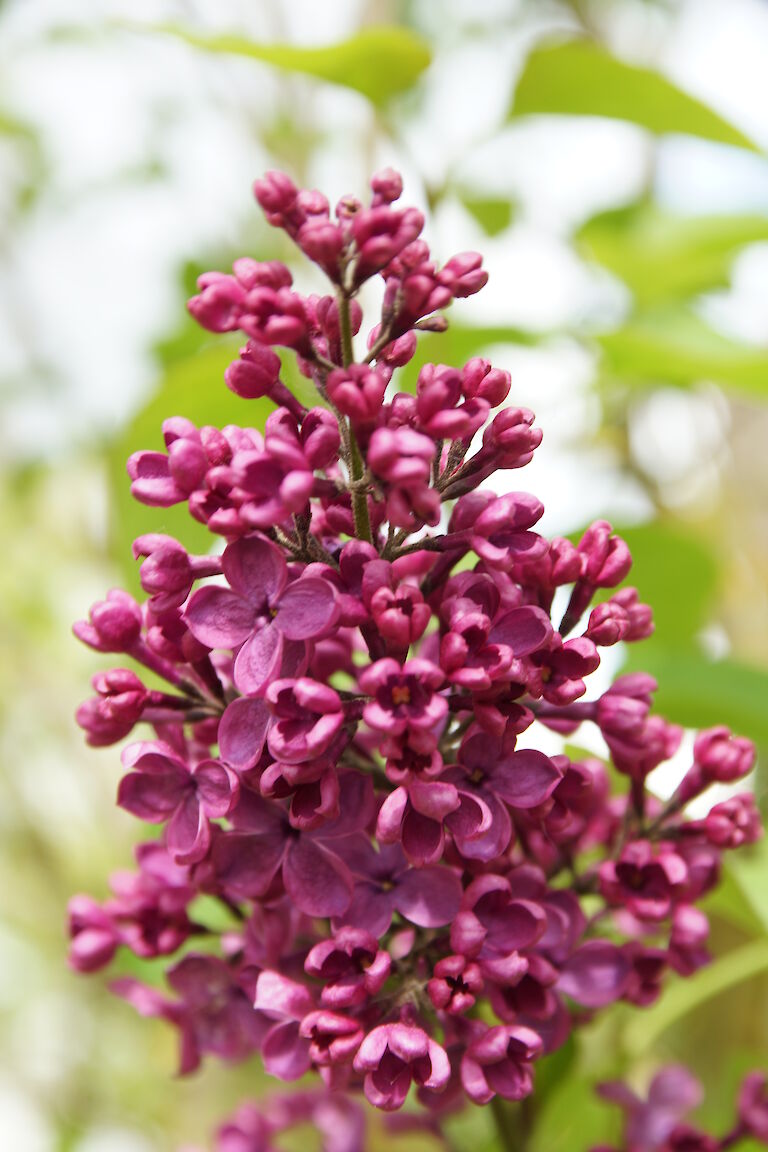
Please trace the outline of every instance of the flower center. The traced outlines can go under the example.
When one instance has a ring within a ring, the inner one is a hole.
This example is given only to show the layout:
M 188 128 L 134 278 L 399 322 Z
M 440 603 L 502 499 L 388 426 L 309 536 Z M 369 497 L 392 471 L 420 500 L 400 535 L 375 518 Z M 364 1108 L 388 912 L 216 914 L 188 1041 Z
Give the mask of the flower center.
M 411 700 L 411 694 L 410 687 L 406 685 L 397 685 L 392 688 L 391 693 L 392 703 L 396 706 L 403 704 L 410 704 Z

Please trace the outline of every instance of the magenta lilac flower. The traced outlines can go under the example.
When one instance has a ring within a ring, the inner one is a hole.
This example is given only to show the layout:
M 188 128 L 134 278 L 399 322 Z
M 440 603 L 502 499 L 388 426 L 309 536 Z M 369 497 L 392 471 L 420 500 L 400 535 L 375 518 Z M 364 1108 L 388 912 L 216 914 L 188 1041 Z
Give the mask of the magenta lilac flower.
M 623 1140 L 620 1148 L 602 1146 L 590 1152 L 723 1152 L 747 1142 L 768 1145 L 768 1098 L 766 1074 L 758 1072 L 750 1073 L 743 1079 L 737 1101 L 737 1113 L 734 1125 L 720 1137 L 715 1137 L 689 1121 L 689 1116 L 703 1100 L 703 1088 L 688 1069 L 679 1065 L 670 1065 L 661 1069 L 651 1081 L 644 1099 L 622 1082 L 611 1082 L 598 1085 L 598 1092 L 606 1100 L 618 1105 L 624 1113 L 624 1127 Z
M 373 177 L 369 203 L 347 196 L 336 206 L 274 171 L 255 183 L 254 193 L 270 224 L 283 231 L 328 280 L 327 296 L 303 296 L 283 263 L 238 259 L 230 273 L 206 272 L 188 310 L 210 332 L 244 332 L 245 344 L 224 377 L 235 394 L 275 405 L 263 428 L 197 426 L 182 417 L 164 421 L 165 452 L 138 450 L 127 463 L 133 497 L 151 507 L 186 504 L 191 518 L 210 531 L 210 548 L 195 555 L 173 536 L 150 533 L 132 543 L 145 600 L 114 589 L 74 629 L 89 647 L 133 664 L 100 671 L 76 717 L 92 746 L 116 744 L 141 726 L 140 739 L 124 748 L 118 804 L 158 833 L 137 849 L 137 872 L 117 872 L 105 902 L 78 895 L 70 904 L 71 965 L 83 973 L 105 968 L 122 951 L 168 964 L 166 992 L 131 975 L 113 988 L 142 1014 L 163 1018 L 178 1033 L 182 1074 L 213 1057 L 234 1063 L 258 1054 L 268 1074 L 288 1082 L 314 1072 L 323 1086 L 243 1107 L 217 1132 L 216 1152 L 270 1152 L 275 1137 L 297 1124 L 313 1123 L 327 1152 L 363 1152 L 364 1102 L 389 1113 L 413 1099 L 407 1122 L 440 1137 L 445 1118 L 465 1106 L 486 1104 L 498 1115 L 536 1092 L 537 1065 L 584 1023 L 618 1000 L 639 1008 L 661 996 L 669 972 L 686 977 L 707 962 L 708 920 L 697 904 L 717 884 L 721 854 L 758 839 L 761 823 L 747 785 L 701 809 L 709 785 L 742 783 L 754 764 L 752 745 L 719 726 L 699 735 L 684 782 L 666 804 L 649 794 L 645 779 L 679 747 L 682 731 L 651 711 L 656 683 L 642 672 L 621 676 L 602 693 L 589 688 L 605 647 L 645 639 L 653 630 L 651 610 L 629 585 L 630 550 L 605 520 L 590 525 L 576 544 L 538 532 L 544 506 L 523 489 L 497 495 L 486 484 L 495 472 L 527 466 L 542 440 L 533 412 L 517 404 L 509 374 L 481 358 L 408 370 L 423 331 L 442 332 L 450 302 L 481 290 L 488 277 L 476 252 L 435 261 L 422 237 L 422 213 L 397 206 L 403 181 L 389 168 Z M 757 1072 L 743 1082 L 735 1131 L 718 1142 L 691 1126 L 687 1114 L 697 1100 L 688 1072 L 668 1069 L 654 1080 L 646 1102 L 621 1085 L 602 1090 L 626 1112 L 628 1150 L 712 1152 L 747 1136 L 768 1142 L 766 1084 Z M 540 725 L 566 737 L 584 723 L 595 727 L 626 786 L 613 793 L 606 761 L 536 748 Z M 366 327 L 357 291 L 371 279 L 381 286 L 381 311 Z M 293 354 L 305 382 L 298 397 L 286 386 L 279 348 Z

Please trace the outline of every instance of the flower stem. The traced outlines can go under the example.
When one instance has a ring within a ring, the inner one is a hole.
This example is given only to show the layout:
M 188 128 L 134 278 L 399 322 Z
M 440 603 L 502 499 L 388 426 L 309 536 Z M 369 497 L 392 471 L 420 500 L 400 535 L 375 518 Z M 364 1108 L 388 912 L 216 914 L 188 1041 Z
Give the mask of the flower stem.
M 524 1145 L 520 1137 L 519 1129 L 515 1118 L 506 1102 L 499 1095 L 494 1095 L 490 1102 L 490 1111 L 495 1125 L 498 1138 L 498 1152 L 524 1152 Z
M 748 1135 L 746 1128 L 739 1122 L 732 1131 L 722 1138 L 718 1146 L 718 1152 L 722 1152 L 735 1146 Z
M 352 505 L 356 535 L 358 539 L 373 543 L 366 491 L 352 490 Z M 346 294 L 339 293 L 338 302 L 343 366 L 348 367 L 353 361 L 353 352 L 351 332 L 349 300 Z M 363 460 L 350 423 L 349 429 L 350 463 L 351 478 L 354 482 L 362 478 L 364 471 Z

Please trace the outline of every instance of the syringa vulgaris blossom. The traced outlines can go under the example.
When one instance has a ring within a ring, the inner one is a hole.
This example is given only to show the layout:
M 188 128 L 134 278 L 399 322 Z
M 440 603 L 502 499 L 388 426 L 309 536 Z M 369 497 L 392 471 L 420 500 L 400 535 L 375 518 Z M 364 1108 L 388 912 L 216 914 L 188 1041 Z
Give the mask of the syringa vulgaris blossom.
M 267 1073 L 290 1082 L 313 1070 L 323 1085 L 241 1108 L 216 1136 L 218 1152 L 265 1152 L 294 1124 L 314 1123 L 328 1152 L 360 1152 L 366 1136 L 361 1100 L 390 1113 L 414 1096 L 408 1123 L 440 1137 L 444 1119 L 464 1106 L 489 1105 L 495 1114 L 536 1093 L 537 1063 L 565 1044 L 573 1030 L 619 1000 L 639 1009 L 662 995 L 667 972 L 689 975 L 706 962 L 707 918 L 696 905 L 718 882 L 720 853 L 754 841 L 762 832 L 750 792 L 743 790 L 691 818 L 686 807 L 713 783 L 742 781 L 753 765 L 752 745 L 718 726 L 698 736 L 687 776 L 665 805 L 646 791 L 646 776 L 677 750 L 682 732 L 651 712 L 655 681 L 640 672 L 623 676 L 601 693 L 589 687 L 604 648 L 650 635 L 652 611 L 624 581 L 632 565 L 628 547 L 605 520 L 590 525 L 576 544 L 538 532 L 543 504 L 521 488 L 497 496 L 488 482 L 495 471 L 525 467 L 543 438 L 531 411 L 517 405 L 509 374 L 484 360 L 421 366 L 413 386 L 402 379 L 423 331 L 441 332 L 451 300 L 476 293 L 488 279 L 478 253 L 461 253 L 441 265 L 430 256 L 419 211 L 396 207 L 403 181 L 388 169 L 373 178 L 370 204 L 346 196 L 336 207 L 277 172 L 257 181 L 254 192 L 270 224 L 283 230 L 329 279 L 327 296 L 302 296 L 284 264 L 242 258 L 230 273 L 206 273 L 188 309 L 211 332 L 242 331 L 248 340 L 224 380 L 242 399 L 268 398 L 275 406 L 263 429 L 202 426 L 174 416 L 164 422 L 165 452 L 137 451 L 127 463 L 133 496 L 148 506 L 188 505 L 190 516 L 211 531 L 208 555 L 193 555 L 174 537 L 149 533 L 133 542 L 145 602 L 113 589 L 74 630 L 94 650 L 130 658 L 137 667 L 101 671 L 77 718 L 90 744 L 105 746 L 145 729 L 124 751 L 119 805 L 160 833 L 137 851 L 138 873 L 117 873 L 105 903 L 77 896 L 70 907 L 71 964 L 81 972 L 105 968 L 122 948 L 145 960 L 170 956 L 166 992 L 125 977 L 114 988 L 143 1014 L 161 1017 L 179 1032 L 182 1074 L 211 1056 L 237 1062 L 259 1052 Z M 666 1072 L 652 1083 L 648 1103 L 616 1084 L 603 1091 L 627 1112 L 628 1149 L 730 1148 L 744 1134 L 766 1141 L 768 1106 L 759 1074 L 743 1083 L 737 1129 L 718 1143 L 683 1122 L 695 1094 L 686 1073 Z M 564 736 L 593 724 L 627 785 L 612 794 L 606 763 L 536 749 L 537 725 Z M 382 284 L 382 309 L 366 330 L 357 290 L 373 278 Z M 306 380 L 300 400 L 282 381 L 278 347 L 292 351 Z M 219 904 L 224 922 L 198 911 Z

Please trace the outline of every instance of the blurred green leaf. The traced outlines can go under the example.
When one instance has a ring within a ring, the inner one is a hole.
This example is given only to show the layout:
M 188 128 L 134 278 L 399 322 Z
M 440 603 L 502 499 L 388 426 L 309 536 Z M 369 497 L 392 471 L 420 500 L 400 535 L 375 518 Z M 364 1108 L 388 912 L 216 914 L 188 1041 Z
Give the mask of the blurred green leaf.
M 728 285 L 731 263 L 739 249 L 751 243 L 768 240 L 768 215 L 676 217 L 662 211 L 655 205 L 644 201 L 624 208 L 599 214 L 584 224 L 575 237 L 577 247 L 584 256 L 603 265 L 625 282 L 641 308 L 671 299 L 685 297 Z
M 222 381 L 227 364 L 236 358 L 240 341 L 221 338 L 196 350 L 188 357 L 179 359 L 169 366 L 152 398 L 110 447 L 107 461 L 111 494 L 110 551 L 123 570 L 127 581 L 134 590 L 138 589 L 138 565 L 131 557 L 129 542 L 142 533 L 159 532 L 173 535 L 192 551 L 207 551 L 214 539 L 207 528 L 190 517 L 186 503 L 169 508 L 148 507 L 132 499 L 125 461 L 133 452 L 145 449 L 164 450 L 161 423 L 170 416 L 184 416 L 199 426 L 209 424 L 220 427 L 229 423 L 261 428 L 273 406 L 268 400 L 246 401 L 231 393 Z
M 197 895 L 188 908 L 188 915 L 193 922 L 206 928 L 214 935 L 236 930 L 241 927 L 241 922 L 234 913 L 221 899 L 205 894 Z
M 731 876 L 759 922 L 764 933 L 768 934 L 768 840 L 764 837 L 758 844 L 728 856 L 726 861 L 727 873 Z
M 709 727 L 716 723 L 726 724 L 736 733 L 747 736 L 763 747 L 768 746 L 768 671 L 729 659 L 711 661 L 695 652 L 644 644 L 631 654 L 629 667 L 645 670 L 657 678 L 659 685 L 655 700 L 658 710 L 669 719 L 691 728 Z
M 34 128 L 27 122 L 19 118 L 4 108 L 0 108 L 0 135 L 16 139 L 20 139 L 38 145 L 38 136 Z
M 499 1140 L 490 1109 L 486 1107 L 462 1108 L 454 1113 L 448 1112 L 441 1126 L 447 1138 L 445 1148 L 458 1152 L 499 1152 Z M 370 1152 L 381 1152 L 390 1147 L 394 1150 L 394 1145 L 390 1145 L 384 1140 L 377 1141 L 373 1140 L 370 1143 Z M 398 1152 L 400 1139 L 398 1134 L 397 1148 Z M 422 1148 L 418 1147 L 417 1152 L 422 1152 Z
M 641 599 L 652 606 L 656 630 L 654 638 L 641 647 L 644 654 L 659 641 L 669 647 L 690 644 L 696 635 L 710 621 L 710 611 L 715 599 L 718 569 L 714 550 L 673 520 L 661 522 L 657 520 L 644 525 L 615 528 L 629 546 L 634 560 L 628 583 L 637 586 Z
M 536 47 L 528 58 L 516 89 L 510 115 L 514 117 L 531 114 L 597 116 L 629 121 L 657 133 L 684 133 L 759 152 L 758 147 L 743 133 L 704 104 L 652 69 L 632 65 L 613 56 L 596 43 L 582 39 Z
M 566 1041 L 555 1051 L 539 1059 L 536 1064 L 535 1082 L 536 1100 L 537 1108 L 541 1108 L 552 1094 L 557 1091 L 562 1082 L 571 1074 L 577 1062 L 578 1052 L 575 1036 L 571 1033 Z
M 348 39 L 339 43 L 320 47 L 306 47 L 289 44 L 260 44 L 238 34 L 204 34 L 173 22 L 155 25 L 129 25 L 135 30 L 167 33 L 191 45 L 211 52 L 242 56 L 261 61 L 282 70 L 302 73 L 358 91 L 376 105 L 384 104 L 392 97 L 412 87 L 431 61 L 431 54 L 426 41 L 408 28 L 393 25 L 363 28 Z
M 4 184 L 5 191 L 10 195 L 17 211 L 22 213 L 29 211 L 46 185 L 46 157 L 40 134 L 33 125 L 0 106 L 0 143 L 7 143 L 15 153 L 11 168 L 11 178 L 6 177 Z
M 460 197 L 462 203 L 479 224 L 487 236 L 493 237 L 507 229 L 513 221 L 515 213 L 515 206 L 509 198 L 475 197 L 463 194 Z
M 746 345 L 718 333 L 692 312 L 683 308 L 670 308 L 639 315 L 619 329 L 596 338 L 604 354 L 603 373 L 609 386 L 612 382 L 627 383 L 637 387 L 653 387 L 664 383 L 688 388 L 701 381 L 713 381 L 724 387 L 759 396 L 768 395 L 768 348 Z
M 666 1030 L 704 1003 L 731 988 L 768 970 L 768 939 L 761 939 L 749 943 L 716 960 L 690 977 L 676 979 L 666 987 L 663 995 L 655 1005 L 629 1020 L 624 1031 L 625 1050 L 632 1057 L 640 1056 L 653 1046 Z
M 738 928 L 751 937 L 761 935 L 767 928 L 756 911 L 751 898 L 752 894 L 736 875 L 733 865 L 738 864 L 743 848 L 740 853 L 729 853 L 723 858 L 720 882 L 706 897 L 701 909 L 709 916 L 717 917 Z
M 596 1095 L 593 1083 L 580 1076 L 565 1076 L 548 1097 L 536 1121 L 531 1142 L 532 1152 L 572 1152 L 599 1144 L 609 1139 L 616 1124 L 616 1119 Z

